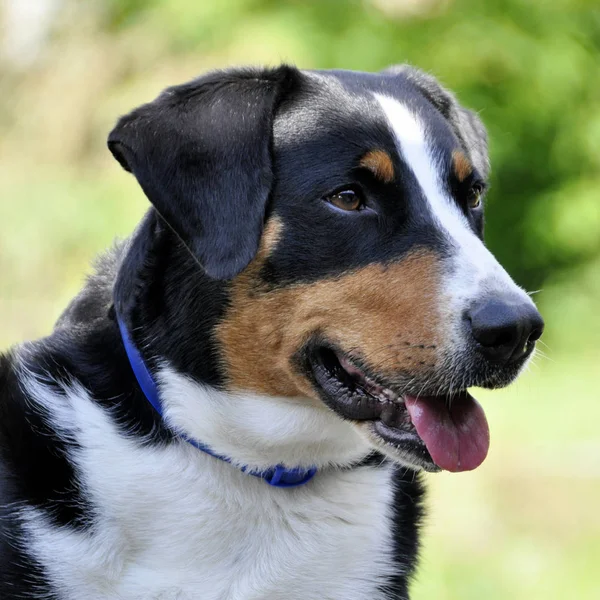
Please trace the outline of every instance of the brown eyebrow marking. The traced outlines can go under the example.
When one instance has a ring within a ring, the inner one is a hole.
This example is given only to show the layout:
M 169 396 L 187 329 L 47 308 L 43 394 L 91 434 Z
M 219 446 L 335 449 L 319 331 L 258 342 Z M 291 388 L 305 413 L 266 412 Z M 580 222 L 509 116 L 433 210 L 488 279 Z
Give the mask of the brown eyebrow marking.
M 462 150 L 454 150 L 452 154 L 453 165 L 454 171 L 459 182 L 463 182 L 473 171 L 473 167 L 470 161 Z
M 270 255 L 279 242 L 282 236 L 283 226 L 282 222 L 279 216 L 275 215 L 269 219 L 265 225 L 259 247 L 257 254 L 257 256 L 263 259 Z
M 371 150 L 364 155 L 360 161 L 360 166 L 368 169 L 379 179 L 385 183 L 390 183 L 394 178 L 394 168 L 392 159 L 386 151 L 382 150 Z

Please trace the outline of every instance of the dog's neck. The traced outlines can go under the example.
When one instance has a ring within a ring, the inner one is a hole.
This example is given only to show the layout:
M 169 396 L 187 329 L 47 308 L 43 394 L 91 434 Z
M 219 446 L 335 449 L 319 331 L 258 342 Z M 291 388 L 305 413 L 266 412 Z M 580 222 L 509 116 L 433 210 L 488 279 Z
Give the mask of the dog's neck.
M 184 245 L 151 208 L 130 239 L 118 272 L 114 288 L 114 300 L 116 311 L 125 323 L 133 341 L 151 370 L 156 367 L 157 360 L 167 363 L 176 370 L 204 384 L 220 388 L 224 383 L 224 375 L 213 339 L 213 330 L 227 307 L 227 283 L 207 277 Z
M 152 209 L 146 216 L 132 237 L 120 266 L 114 289 L 115 308 L 130 334 L 132 341 L 157 381 L 167 425 L 209 446 L 214 452 L 227 457 L 235 464 L 260 471 L 281 463 L 288 467 L 311 467 L 346 466 L 360 460 L 370 452 L 369 446 L 352 427 L 324 407 L 304 398 L 283 398 L 261 395 L 249 390 L 228 390 L 225 370 L 214 337 L 215 328 L 227 309 L 229 283 L 211 279 L 205 275 L 189 252 Z

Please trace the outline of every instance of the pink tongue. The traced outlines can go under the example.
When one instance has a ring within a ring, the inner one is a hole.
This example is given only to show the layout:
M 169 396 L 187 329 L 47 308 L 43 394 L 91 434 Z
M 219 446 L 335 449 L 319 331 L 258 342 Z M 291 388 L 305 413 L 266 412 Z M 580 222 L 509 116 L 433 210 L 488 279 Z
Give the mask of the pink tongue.
M 418 398 L 410 396 L 405 397 L 405 403 L 412 422 L 437 466 L 448 471 L 455 472 L 472 470 L 479 466 L 487 456 L 490 441 L 488 424 L 483 410 L 479 403 L 466 392 L 458 396 L 454 397 L 449 408 L 443 398 L 430 397 Z

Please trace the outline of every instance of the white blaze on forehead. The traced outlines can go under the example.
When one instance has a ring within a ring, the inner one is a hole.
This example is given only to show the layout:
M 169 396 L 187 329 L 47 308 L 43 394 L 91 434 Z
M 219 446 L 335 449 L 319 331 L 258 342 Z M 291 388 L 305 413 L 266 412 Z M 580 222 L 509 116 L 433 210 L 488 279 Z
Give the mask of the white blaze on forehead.
M 425 133 L 422 123 L 409 108 L 392 98 L 378 94 L 374 95 L 382 107 L 394 133 L 399 152 L 413 172 L 426 197 L 434 209 L 440 209 L 435 204 L 439 203 L 440 195 L 438 170 L 432 159 L 426 142 Z M 440 217 L 439 211 L 435 210 L 435 216 Z
M 528 298 L 524 292 L 516 285 L 473 231 L 466 217 L 446 190 L 443 182 L 440 161 L 435 159 L 434 153 L 428 141 L 424 124 L 414 112 L 397 100 L 381 94 L 374 94 L 388 120 L 394 135 L 399 153 L 413 173 L 423 193 L 438 227 L 452 245 L 454 258 L 453 263 L 451 289 L 447 290 L 450 296 L 461 296 L 464 302 L 469 302 L 486 291 L 492 293 L 512 290 Z
M 437 221 L 440 228 L 445 232 L 448 239 L 458 250 L 465 246 L 469 246 L 473 250 L 477 247 L 478 253 L 482 251 L 483 245 L 471 229 L 466 218 L 454 201 L 444 190 L 439 162 L 435 159 L 427 141 L 424 126 L 420 119 L 407 107 L 396 100 L 386 96 L 375 94 L 389 121 L 396 139 L 398 150 L 407 165 L 412 171 L 419 184 L 430 207 L 432 215 Z

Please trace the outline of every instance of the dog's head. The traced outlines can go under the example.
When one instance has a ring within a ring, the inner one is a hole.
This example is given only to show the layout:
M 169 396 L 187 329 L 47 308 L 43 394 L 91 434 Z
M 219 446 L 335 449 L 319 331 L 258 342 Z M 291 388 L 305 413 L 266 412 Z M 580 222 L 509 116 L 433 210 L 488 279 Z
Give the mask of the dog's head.
M 478 117 L 464 108 L 430 76 L 402 66 L 377 74 L 349 72 L 303 72 L 284 66 L 277 69 L 218 72 L 167 91 L 120 120 L 108 139 L 110 148 L 123 167 L 134 173 L 150 201 L 212 279 L 229 280 L 227 309 L 214 333 L 230 389 L 279 398 L 301 398 L 317 410 L 330 409 L 372 444 L 403 463 L 427 469 L 466 470 L 479 465 L 488 450 L 488 429 L 482 410 L 466 391 L 470 386 L 499 387 L 513 381 L 529 358 L 544 325 L 531 300 L 511 279 L 483 245 L 483 204 L 489 167 L 485 131 Z

